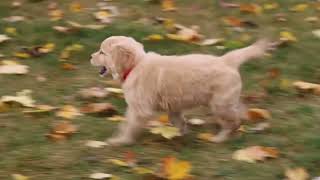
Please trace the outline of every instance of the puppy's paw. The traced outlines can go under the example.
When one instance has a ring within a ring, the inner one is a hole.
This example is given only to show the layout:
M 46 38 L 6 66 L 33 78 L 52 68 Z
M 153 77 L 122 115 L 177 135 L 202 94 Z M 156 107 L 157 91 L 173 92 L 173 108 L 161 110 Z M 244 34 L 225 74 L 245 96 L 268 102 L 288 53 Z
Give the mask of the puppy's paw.
M 112 146 L 116 146 L 129 145 L 133 144 L 135 142 L 131 139 L 119 137 L 113 137 L 108 139 L 107 138 L 106 143 Z

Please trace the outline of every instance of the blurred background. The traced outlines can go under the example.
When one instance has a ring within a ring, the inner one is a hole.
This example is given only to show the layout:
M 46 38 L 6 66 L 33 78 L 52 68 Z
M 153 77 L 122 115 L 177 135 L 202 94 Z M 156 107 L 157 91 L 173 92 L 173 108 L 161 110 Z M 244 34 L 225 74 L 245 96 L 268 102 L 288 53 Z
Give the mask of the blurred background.
M 45 0 L 0 0 L 0 179 L 13 179 L 17 180 L 36 179 L 54 180 L 59 179 L 123 179 L 127 180 L 144 179 L 180 179 L 189 180 L 234 179 L 238 180 L 283 179 L 295 180 L 316 179 L 320 174 L 320 136 L 319 132 L 320 80 L 319 44 L 320 36 L 320 2 L 315 0 L 232 0 L 197 0 Z M 158 118 L 151 120 L 150 126 L 135 145 L 122 147 L 109 147 L 103 141 L 112 134 L 120 122 L 126 120 L 123 116 L 126 106 L 119 83 L 112 81 L 111 77 L 99 78 L 99 69 L 90 65 L 90 55 L 97 50 L 104 39 L 114 35 L 130 36 L 143 44 L 146 50 L 168 55 L 199 53 L 220 55 L 232 50 L 247 46 L 260 38 L 267 38 L 279 45 L 276 50 L 261 60 L 248 63 L 242 66 L 241 70 L 244 86 L 242 98 L 249 108 L 249 118 L 239 130 L 238 134 L 228 142 L 220 144 L 210 143 L 210 137 L 214 136 L 211 125 L 206 125 L 204 120 L 209 118 L 206 108 L 193 109 L 186 113 L 190 126 L 190 133 L 181 138 L 175 129 L 169 129 L 167 114 L 160 114 Z

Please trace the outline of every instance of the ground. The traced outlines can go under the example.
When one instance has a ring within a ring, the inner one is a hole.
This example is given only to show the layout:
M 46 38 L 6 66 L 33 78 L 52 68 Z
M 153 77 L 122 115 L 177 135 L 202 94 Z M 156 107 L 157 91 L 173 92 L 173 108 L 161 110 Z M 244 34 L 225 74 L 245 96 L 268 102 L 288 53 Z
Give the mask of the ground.
M 100 41 L 111 35 L 121 35 L 132 36 L 145 45 L 146 50 L 166 54 L 176 54 L 199 53 L 221 54 L 225 52 L 212 46 L 205 47 L 167 40 L 156 42 L 141 41 L 148 35 L 156 33 L 164 34 L 165 30 L 160 26 L 141 23 L 143 18 L 158 16 L 173 18 L 178 22 L 188 26 L 196 24 L 201 27 L 201 33 L 209 37 L 222 37 L 228 40 L 240 40 L 243 34 L 249 34 L 252 38 L 251 42 L 260 37 L 267 36 L 274 39 L 278 38 L 280 31 L 289 31 L 294 33 L 298 41 L 277 50 L 269 57 L 245 65 L 240 69 L 244 83 L 244 96 L 265 91 L 268 95 L 265 99 L 247 103 L 249 107 L 258 107 L 267 109 L 272 112 L 271 129 L 260 134 L 244 134 L 222 144 L 217 144 L 200 142 L 196 137 L 197 132 L 204 132 L 210 129 L 192 128 L 191 133 L 179 140 L 165 140 L 146 131 L 136 144 L 132 146 L 97 149 L 91 149 L 83 145 L 86 139 L 102 140 L 110 136 L 117 126 L 117 123 L 109 122 L 104 117 L 81 116 L 71 120 L 80 127 L 79 132 L 66 142 L 54 143 L 47 140 L 44 134 L 48 133 L 52 124 L 61 119 L 53 115 L 25 115 L 20 108 L 13 108 L 8 112 L 0 113 L 0 179 L 8 179 L 11 174 L 18 173 L 26 175 L 34 179 L 54 180 L 59 179 L 86 179 L 91 172 L 107 172 L 118 176 L 122 179 L 141 179 L 141 175 L 135 174 L 106 162 L 107 158 L 121 158 L 126 151 L 134 151 L 144 166 L 155 166 L 161 158 L 171 155 L 191 162 L 193 175 L 199 180 L 218 179 L 254 180 L 259 179 L 283 179 L 285 168 L 300 166 L 306 168 L 312 176 L 319 176 L 320 160 L 320 138 L 319 133 L 320 127 L 319 118 L 320 98 L 312 95 L 301 96 L 289 85 L 292 81 L 301 80 L 320 83 L 319 39 L 314 37 L 311 31 L 320 27 L 318 22 L 313 24 L 303 20 L 307 17 L 320 15 L 311 5 L 305 12 L 297 13 L 289 12 L 288 8 L 303 1 L 287 0 L 279 1 L 280 6 L 277 10 L 263 12 L 263 15 L 240 14 L 238 10 L 223 9 L 213 0 L 207 1 L 177 0 L 178 12 L 162 12 L 159 4 L 149 3 L 143 0 L 129 0 L 115 1 L 111 3 L 119 8 L 122 16 L 115 18 L 113 23 L 101 30 L 81 30 L 75 33 L 64 35 L 52 30 L 52 25 L 64 25 L 64 20 L 52 22 L 47 18 L 47 1 L 24 1 L 22 8 L 12 9 L 10 0 L 1 0 L 0 5 L 0 18 L 15 15 L 26 15 L 30 20 L 17 23 L 0 22 L 0 34 L 3 34 L 6 27 L 16 27 L 18 34 L 13 40 L 0 45 L 0 53 L 8 56 L 4 59 L 14 59 L 11 55 L 22 47 L 43 44 L 50 42 L 57 44 L 55 51 L 42 57 L 18 60 L 22 63 L 30 66 L 30 73 L 21 76 L 9 75 L 0 75 L 0 95 L 12 95 L 23 89 L 31 89 L 33 98 L 38 102 L 58 106 L 69 104 L 79 106 L 86 102 L 74 96 L 79 89 L 93 86 L 106 87 L 106 79 L 98 77 L 98 70 L 89 64 L 90 54 L 99 48 Z M 281 153 L 278 159 L 255 164 L 232 160 L 231 155 L 235 150 L 252 145 L 272 146 L 279 149 Z M 236 32 L 228 31 L 221 18 L 232 15 L 248 19 L 257 23 L 260 27 L 244 32 Z M 77 66 L 77 70 L 69 71 L 62 69 L 59 54 L 66 46 L 77 42 L 84 46 L 84 50 L 71 56 L 68 62 Z M 92 10 L 78 13 L 69 12 L 68 6 L 71 1 L 67 0 L 60 3 L 60 7 L 64 10 L 66 19 L 80 22 L 84 24 L 93 23 Z M 111 102 L 116 105 L 120 113 L 124 113 L 126 105 L 123 99 L 115 98 L 100 99 L 101 102 Z M 288 22 L 275 22 L 274 15 L 280 12 L 287 14 Z M 79 0 L 86 7 L 95 7 L 96 0 L 89 1 Z M 273 78 L 267 78 L 273 68 L 279 70 L 281 74 Z M 39 82 L 35 79 L 41 75 L 48 79 L 44 82 Z M 257 0 L 256 3 L 262 4 L 270 1 L 264 0 Z M 190 114 L 196 117 L 202 113 Z

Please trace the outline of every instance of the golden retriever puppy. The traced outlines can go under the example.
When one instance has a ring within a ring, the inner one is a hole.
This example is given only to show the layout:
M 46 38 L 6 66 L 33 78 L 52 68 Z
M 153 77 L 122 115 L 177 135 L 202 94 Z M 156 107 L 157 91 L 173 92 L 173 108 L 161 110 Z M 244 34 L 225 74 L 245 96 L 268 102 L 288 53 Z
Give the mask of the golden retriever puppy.
M 261 40 L 247 47 L 229 52 L 220 57 L 211 55 L 199 54 L 195 54 L 176 56 L 171 56 L 161 55 L 151 52 L 145 52 L 143 45 L 132 38 L 123 36 L 112 36 L 103 41 L 101 45 L 100 50 L 92 54 L 91 64 L 95 66 L 102 66 L 101 74 L 104 75 L 110 70 L 113 78 L 121 81 L 126 101 L 128 105 L 126 116 L 126 121 L 120 125 L 118 133 L 107 141 L 109 143 L 113 145 L 121 145 L 134 143 L 136 137 L 148 120 L 158 111 L 164 111 L 168 112 L 170 121 L 173 125 L 180 129 L 182 133 L 186 131 L 186 123 L 183 117 L 182 111 L 197 106 L 209 106 L 216 117 L 215 118 L 221 127 L 221 131 L 217 135 L 212 138 L 212 142 L 223 142 L 234 132 L 238 129 L 241 123 L 240 118 L 241 109 L 240 96 L 242 85 L 241 78 L 239 72 L 239 66 L 249 60 L 263 56 L 266 50 L 270 49 L 270 43 L 264 40 Z

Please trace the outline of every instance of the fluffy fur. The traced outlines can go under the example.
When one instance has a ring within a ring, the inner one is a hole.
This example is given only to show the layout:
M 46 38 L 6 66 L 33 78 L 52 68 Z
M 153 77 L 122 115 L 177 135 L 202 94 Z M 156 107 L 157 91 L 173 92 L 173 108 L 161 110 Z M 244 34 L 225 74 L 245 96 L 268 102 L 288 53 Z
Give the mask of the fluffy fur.
M 238 70 L 240 65 L 249 60 L 263 56 L 266 50 L 270 47 L 268 42 L 264 40 L 259 41 L 248 47 L 232 51 L 222 56 L 217 56 L 201 54 L 195 54 L 176 56 L 169 56 L 161 55 L 151 52 L 145 52 L 142 44 L 129 37 L 119 36 L 114 36 L 108 38 L 102 42 L 100 50 L 92 55 L 91 63 L 95 66 L 103 66 L 110 70 L 114 79 L 118 79 L 122 82 L 122 86 L 128 106 L 126 114 L 126 121 L 121 124 L 118 133 L 107 141 L 111 144 L 116 145 L 130 144 L 134 142 L 138 134 L 149 119 L 158 111 L 168 111 L 170 122 L 184 133 L 186 129 L 186 123 L 182 114 L 183 110 L 202 105 L 210 107 L 215 116 L 212 119 L 218 120 L 221 130 L 212 140 L 214 142 L 223 142 L 234 132 L 238 129 L 241 123 L 240 118 L 241 110 L 240 95 L 242 87 L 241 77 Z M 127 78 L 123 80 L 123 74 L 130 69 L 131 71 Z

